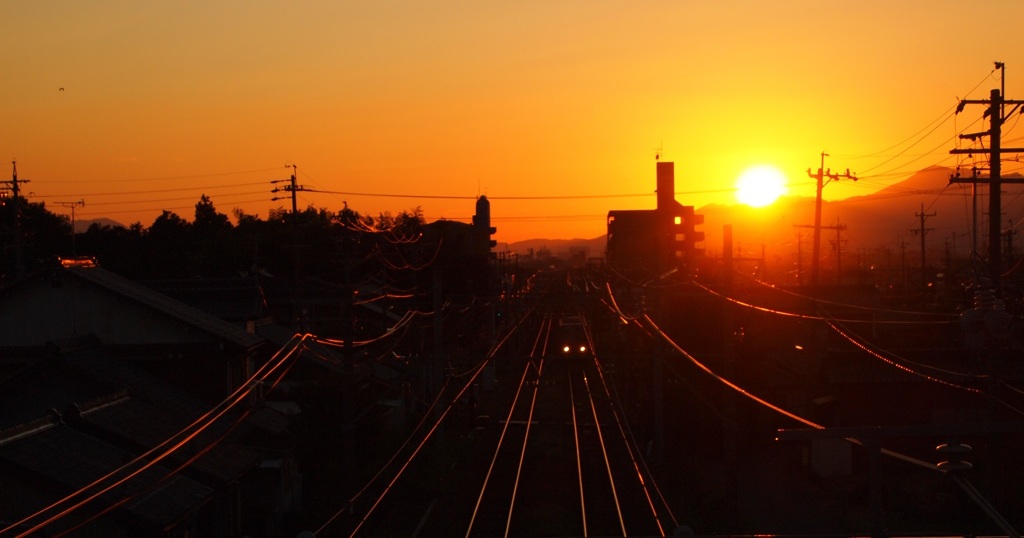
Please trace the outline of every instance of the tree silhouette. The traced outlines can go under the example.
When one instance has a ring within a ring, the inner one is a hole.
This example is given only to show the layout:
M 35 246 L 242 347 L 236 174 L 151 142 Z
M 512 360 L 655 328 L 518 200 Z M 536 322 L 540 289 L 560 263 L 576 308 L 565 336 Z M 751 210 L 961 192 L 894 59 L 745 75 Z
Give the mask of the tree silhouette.
M 193 223 L 193 227 L 196 232 L 202 234 L 216 233 L 231 228 L 232 226 L 227 215 L 217 212 L 211 199 L 203 194 L 195 206 L 195 217 Z
M 237 208 L 232 211 L 233 220 L 217 210 L 212 199 L 204 193 L 195 205 L 195 219 L 191 222 L 172 211 L 163 211 L 147 228 L 137 221 L 128 228 L 95 224 L 78 237 L 78 254 L 97 257 L 100 265 L 131 279 L 159 279 L 253 275 L 255 270 L 282 279 L 299 278 L 341 284 L 347 279 L 356 282 L 383 276 L 430 289 L 430 271 L 420 271 L 441 252 L 442 259 L 434 267 L 445 267 L 446 290 L 473 287 L 480 277 L 476 273 L 487 268 L 476 259 L 466 260 L 472 242 L 459 237 L 460 223 L 448 222 L 425 238 L 427 226 L 420 206 L 394 215 L 386 210 L 377 219 L 363 215 L 346 205 L 338 212 L 311 206 L 295 213 L 281 209 L 271 211 L 266 221 Z M 70 226 L 67 218 L 49 213 L 42 204 L 23 203 L 23 245 L 27 259 L 37 260 L 28 269 L 41 267 L 44 260 L 70 254 Z M 0 280 L 13 277 L 13 204 L 0 204 Z
M 69 218 L 46 211 L 45 203 L 33 203 L 19 196 L 20 210 L 21 250 L 22 261 L 26 271 L 32 271 L 58 256 L 71 256 L 71 228 Z M 0 201 L 0 257 L 0 274 L 9 278 L 14 276 L 15 262 L 15 217 L 17 210 L 14 198 L 5 198 Z

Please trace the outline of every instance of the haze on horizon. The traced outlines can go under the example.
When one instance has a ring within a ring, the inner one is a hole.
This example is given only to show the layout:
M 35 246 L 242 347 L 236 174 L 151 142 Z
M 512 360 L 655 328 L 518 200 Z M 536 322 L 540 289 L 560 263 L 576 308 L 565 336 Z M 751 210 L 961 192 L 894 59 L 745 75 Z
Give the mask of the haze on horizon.
M 8 1 L 0 9 L 6 24 L 0 39 L 0 59 L 5 67 L 0 150 L 16 162 L 29 197 L 60 213 L 60 202 L 85 200 L 75 216 L 149 225 L 165 208 L 189 219 L 201 193 L 210 197 L 219 211 L 229 214 L 235 207 L 266 219 L 269 209 L 290 207 L 290 200 L 273 200 L 271 180 L 286 179 L 297 166 L 301 207 L 352 208 L 366 215 L 421 207 L 427 219 L 470 220 L 478 194 L 489 196 L 499 241 L 600 236 L 607 210 L 654 208 L 654 157 L 675 162 L 677 199 L 684 205 L 733 204 L 733 183 L 749 166 L 772 165 L 785 172 L 790 196 L 814 196 L 814 184 L 807 174 L 827 151 L 826 168 L 853 171 L 861 180 L 827 185 L 826 200 L 869 194 L 932 165 L 969 167 L 979 161 L 949 154 L 959 133 L 985 130 L 982 106 L 952 114 L 959 99 L 985 99 L 1006 74 L 1006 98 L 1024 99 L 1024 51 L 1017 39 L 1024 3 L 996 0 L 970 6 L 950 1 L 856 2 L 797 0 L 776 3 L 692 1 L 503 3 L 499 2 L 225 2 L 127 3 L 100 0 L 92 3 Z M 1004 127 L 1004 141 L 1019 144 L 1020 134 L 1014 121 Z M 1021 171 L 1020 162 L 1009 162 L 1003 173 Z

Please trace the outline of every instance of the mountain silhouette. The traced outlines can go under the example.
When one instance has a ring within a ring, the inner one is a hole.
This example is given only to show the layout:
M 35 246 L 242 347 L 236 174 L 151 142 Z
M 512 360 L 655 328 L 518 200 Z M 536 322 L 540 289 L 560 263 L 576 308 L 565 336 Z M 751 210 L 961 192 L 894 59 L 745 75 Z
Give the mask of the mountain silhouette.
M 94 224 L 102 227 L 107 226 L 115 228 L 127 228 L 122 224 L 114 220 L 107 218 L 97 218 L 95 219 L 79 219 L 74 222 L 75 233 L 84 233 Z
M 977 249 L 984 257 L 987 242 L 988 216 L 988 184 L 979 182 L 976 196 L 970 183 L 951 183 L 952 168 L 934 166 L 919 171 L 904 180 L 867 195 L 822 203 L 821 253 L 823 266 L 834 265 L 837 254 L 845 267 L 895 265 L 920 267 L 922 214 L 927 264 L 941 266 L 948 256 L 955 259 L 967 258 L 972 250 L 972 229 L 976 229 Z M 814 213 L 814 197 L 784 197 L 768 208 L 757 210 L 742 206 L 705 206 L 697 210 L 705 215 L 706 249 L 709 255 L 720 256 L 722 251 L 723 226 L 732 225 L 735 257 L 766 258 L 769 264 L 786 267 L 795 265 L 798 254 L 805 266 L 811 261 Z M 1019 228 L 1024 215 L 1024 185 L 1003 184 L 1001 230 Z M 837 239 L 842 249 L 836 254 Z M 1020 178 L 1019 174 L 1004 176 Z
M 971 183 L 951 183 L 952 169 L 933 165 L 870 194 L 822 203 L 821 251 L 823 267 L 835 262 L 837 233 L 833 228 L 841 227 L 838 237 L 842 266 L 904 263 L 915 268 L 920 265 L 922 214 L 924 215 L 925 251 L 929 265 L 941 265 L 947 256 L 964 259 L 970 255 L 973 223 L 977 223 L 978 250 L 984 257 L 988 235 L 988 184 L 979 183 L 974 197 Z M 733 255 L 738 258 L 765 258 L 769 265 L 788 267 L 796 265 L 798 256 L 806 266 L 811 260 L 814 215 L 814 196 L 784 196 L 766 208 L 751 208 L 747 206 L 714 204 L 697 207 L 696 212 L 704 215 L 705 251 L 710 257 L 721 257 L 723 249 L 723 228 L 730 224 L 733 234 Z M 535 252 L 544 246 L 555 255 L 586 250 L 588 257 L 602 257 L 605 239 L 604 235 L 591 239 L 556 240 L 536 239 L 507 244 L 507 249 L 522 254 L 532 247 Z M 1024 227 L 1024 185 L 1003 184 L 1001 229 L 1005 231 Z M 1005 174 L 1006 178 L 1020 178 L 1021 174 Z M 1023 244 L 1012 246 L 1017 251 L 1024 252 Z

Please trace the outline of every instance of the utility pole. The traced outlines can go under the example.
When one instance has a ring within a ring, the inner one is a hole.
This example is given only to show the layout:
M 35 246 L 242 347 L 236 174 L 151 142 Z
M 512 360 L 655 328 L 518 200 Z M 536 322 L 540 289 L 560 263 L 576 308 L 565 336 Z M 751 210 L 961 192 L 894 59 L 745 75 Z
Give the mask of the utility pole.
M 76 248 L 75 211 L 76 207 L 85 207 L 84 199 L 74 202 L 57 202 L 57 204 L 70 209 L 71 213 L 71 232 L 72 254 L 73 259 L 77 257 Z
M 1006 100 L 999 89 L 992 89 L 988 100 L 961 100 L 956 109 L 956 114 L 962 112 L 967 104 L 981 104 L 989 106 L 984 115 L 990 118 L 990 130 L 960 135 L 960 138 L 974 141 L 983 137 L 989 137 L 989 148 L 951 149 L 950 154 L 962 154 L 985 153 L 989 155 L 989 178 L 980 181 L 989 183 L 989 272 L 994 285 L 998 286 L 1002 270 L 1000 217 L 1001 213 L 1001 186 L 1005 183 L 1024 183 L 1024 178 L 1001 178 L 1001 153 L 1024 153 L 1024 148 L 1001 148 L 1001 128 L 1006 118 L 1005 105 L 1015 105 L 1008 115 L 1016 113 L 1024 102 L 1019 100 Z M 978 179 L 963 180 L 957 175 L 950 179 L 950 183 L 978 182 Z M 1005 63 L 995 61 L 995 68 L 1002 71 L 1005 86 Z
M 822 192 L 823 188 L 828 182 L 845 178 L 855 181 L 858 179 L 851 175 L 848 168 L 844 174 L 832 173 L 824 168 L 824 158 L 829 155 L 823 151 L 821 154 L 821 164 L 816 174 L 812 174 L 810 167 L 808 170 L 808 175 L 816 180 L 815 217 L 812 250 L 812 287 L 817 288 L 820 283 L 820 244 L 821 224 Z
M 1013 219 L 1008 220 L 1008 228 L 1006 232 L 1006 243 L 1007 259 L 1009 267 L 1013 267 L 1015 259 L 1013 244 L 1016 233 L 1014 228 Z
M 935 229 L 925 228 L 925 221 L 927 217 L 936 216 L 935 212 L 925 214 L 923 204 L 921 204 L 921 212 L 914 215 L 920 218 L 920 227 L 917 229 L 912 229 L 911 232 L 920 235 L 921 279 L 922 290 L 926 290 L 928 281 L 926 267 L 926 235 L 928 231 L 932 231 Z
M 803 234 L 798 232 L 797 239 L 797 244 L 798 248 L 797 253 L 797 283 L 798 287 L 803 287 L 803 273 L 802 254 Z
M 944 272 L 947 280 L 951 274 L 953 263 L 953 258 L 955 254 L 955 248 L 949 239 L 945 239 L 945 259 Z M 955 232 L 953 236 L 955 239 Z
M 281 180 L 275 180 L 271 181 L 272 184 L 285 183 L 285 185 L 280 188 L 276 187 L 270 192 L 277 193 L 283 191 L 291 193 L 292 213 L 293 217 L 297 212 L 297 202 L 296 193 L 299 191 L 305 191 L 309 189 L 302 185 L 297 185 L 297 165 L 293 164 L 287 167 L 293 168 L 293 173 L 289 179 Z M 280 198 L 275 196 L 272 200 L 279 200 Z
M 841 239 L 841 232 L 846 230 L 846 225 L 840 224 L 837 219 L 837 225 L 828 227 L 826 228 L 835 230 L 836 234 L 836 238 L 834 242 L 834 246 L 836 253 L 836 276 L 838 285 L 842 285 L 841 258 L 842 260 L 842 245 L 845 241 Z
M 272 184 L 285 183 L 281 188 L 275 187 L 271 192 L 276 193 L 283 191 L 291 193 L 292 215 L 292 226 L 293 240 L 291 246 L 293 250 L 293 262 L 292 289 L 293 297 L 291 317 L 292 322 L 302 331 L 309 330 L 305 325 L 306 321 L 299 304 L 299 276 L 301 272 L 300 253 L 300 240 L 299 221 L 297 217 L 297 204 L 296 193 L 301 190 L 308 190 L 303 186 L 297 184 L 297 164 L 285 165 L 294 171 L 289 179 L 281 180 L 271 180 Z M 274 196 L 272 200 L 279 201 L 280 197 Z M 299 320 L 300 314 L 303 319 Z
M 823 226 L 819 224 L 815 226 L 807 225 L 793 225 L 797 228 L 814 228 L 816 238 L 820 237 L 820 230 L 832 230 L 836 231 L 836 236 L 835 245 L 837 249 L 837 278 L 841 284 L 841 277 L 840 252 L 838 249 L 841 242 L 841 232 L 846 230 L 847 226 L 843 224 L 839 224 L 837 220 L 837 225 L 831 226 Z M 812 286 L 816 287 L 820 277 L 820 249 L 813 249 L 819 253 L 812 261 Z
M 12 161 L 12 179 L 9 181 L 0 181 L 0 185 L 5 185 L 12 190 L 12 201 L 14 205 L 13 218 L 15 267 L 15 277 L 23 276 L 25 270 L 22 251 L 20 183 L 21 184 L 30 182 L 26 179 L 19 180 L 17 173 L 16 161 Z
M 907 283 L 906 272 L 906 249 L 907 243 L 901 237 L 899 240 L 899 244 L 901 255 L 901 280 L 904 293 L 906 293 Z

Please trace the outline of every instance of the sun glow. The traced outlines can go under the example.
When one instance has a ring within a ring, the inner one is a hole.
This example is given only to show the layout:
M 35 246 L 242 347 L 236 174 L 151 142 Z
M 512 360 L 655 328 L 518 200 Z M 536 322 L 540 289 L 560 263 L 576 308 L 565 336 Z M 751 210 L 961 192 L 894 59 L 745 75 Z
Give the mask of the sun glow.
M 741 203 L 754 207 L 763 207 L 771 204 L 781 195 L 786 192 L 786 179 L 784 175 L 778 168 L 768 165 L 756 165 L 744 171 L 735 184 L 736 190 L 736 199 Z

